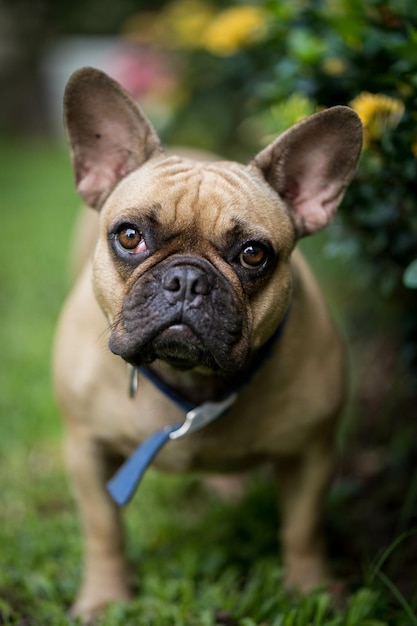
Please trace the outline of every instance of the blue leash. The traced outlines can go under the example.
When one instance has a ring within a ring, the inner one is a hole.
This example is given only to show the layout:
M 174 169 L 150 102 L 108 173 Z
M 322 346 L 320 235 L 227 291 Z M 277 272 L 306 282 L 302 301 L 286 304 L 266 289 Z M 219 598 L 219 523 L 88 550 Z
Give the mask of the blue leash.
M 115 502 L 121 506 L 127 504 L 132 497 L 139 483 L 147 468 L 161 447 L 165 445 L 170 438 L 170 434 L 178 428 L 178 424 L 155 433 L 142 443 L 125 462 L 118 471 L 107 484 L 107 489 Z
M 162 392 L 186 413 L 184 423 L 168 426 L 155 433 L 138 446 L 131 456 L 127 459 L 107 484 L 107 490 L 115 502 L 120 506 L 127 504 L 133 496 L 146 470 L 160 449 L 170 440 L 175 440 L 200 429 L 222 416 L 234 403 L 238 396 L 238 391 L 249 382 L 257 371 L 271 354 L 275 343 L 281 336 L 288 317 L 288 311 L 274 334 L 259 350 L 255 367 L 250 370 L 232 393 L 224 399 L 218 402 L 207 402 L 197 406 L 184 398 L 158 378 L 150 369 L 144 366 L 138 369 L 131 367 L 130 392 L 131 398 L 135 395 L 137 388 L 137 375 L 138 371 L 147 378 Z
M 207 402 L 192 409 L 186 413 L 185 422 L 167 427 L 155 433 L 143 442 L 126 461 L 107 484 L 107 489 L 115 502 L 121 506 L 127 504 L 132 497 L 147 468 L 159 450 L 170 440 L 178 439 L 190 433 L 199 430 L 224 414 L 237 399 L 238 393 L 233 393 L 220 402 Z

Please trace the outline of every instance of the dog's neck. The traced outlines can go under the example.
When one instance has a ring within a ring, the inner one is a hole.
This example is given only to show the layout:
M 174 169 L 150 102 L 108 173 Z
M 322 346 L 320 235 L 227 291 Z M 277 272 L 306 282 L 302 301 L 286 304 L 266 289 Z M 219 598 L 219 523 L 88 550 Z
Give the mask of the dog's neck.
M 215 401 L 221 399 L 229 392 L 231 385 L 231 381 L 223 376 L 217 375 L 212 371 L 204 368 L 195 368 L 191 370 L 185 371 L 178 370 L 167 363 L 159 360 L 146 368 L 151 371 L 156 377 L 170 388 L 174 390 L 182 397 L 191 403 L 197 405 L 209 401 Z

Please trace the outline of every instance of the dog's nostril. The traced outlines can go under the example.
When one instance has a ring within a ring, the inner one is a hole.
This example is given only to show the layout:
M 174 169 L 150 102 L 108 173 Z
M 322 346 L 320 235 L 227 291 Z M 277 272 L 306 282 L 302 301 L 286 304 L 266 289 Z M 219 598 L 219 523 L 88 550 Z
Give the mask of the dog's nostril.
M 181 290 L 181 281 L 179 277 L 175 275 L 166 275 L 163 279 L 163 287 L 164 289 L 169 291 L 176 292 Z
M 207 295 L 210 291 L 210 284 L 208 278 L 205 274 L 200 274 L 196 276 L 190 276 L 188 282 L 188 288 L 191 294 L 196 295 Z

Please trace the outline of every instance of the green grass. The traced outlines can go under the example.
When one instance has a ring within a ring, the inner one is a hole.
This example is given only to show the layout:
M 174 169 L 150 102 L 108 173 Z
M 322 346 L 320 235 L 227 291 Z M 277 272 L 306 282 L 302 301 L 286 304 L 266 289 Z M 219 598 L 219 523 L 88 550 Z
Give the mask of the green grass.
M 2 220 L 0 258 L 0 334 L 1 356 L 0 400 L 1 413 L 0 432 L 0 557 L 0 625 L 38 626 L 71 624 L 65 613 L 75 595 L 80 576 L 81 548 L 77 516 L 60 455 L 62 429 L 50 384 L 50 356 L 55 321 L 68 287 L 66 267 L 69 237 L 78 202 L 72 187 L 72 176 L 65 147 L 37 142 L 5 142 L 0 143 L 0 207 Z M 288 597 L 282 590 L 282 571 L 276 542 L 277 516 L 275 512 L 273 486 L 256 478 L 246 501 L 238 505 L 226 505 L 205 492 L 196 478 L 162 476 L 150 471 L 125 516 L 128 530 L 128 552 L 137 585 L 137 597 L 130 605 L 110 607 L 100 623 L 106 626 L 207 626 L 218 624 L 233 626 L 370 626 L 417 624 L 417 619 L 393 582 L 379 569 L 385 555 L 372 554 L 344 569 L 356 575 L 350 579 L 352 595 L 346 611 L 333 611 L 327 594 L 318 592 L 304 599 Z M 340 554 L 340 543 L 351 541 L 349 490 L 335 492 L 329 502 L 328 521 L 333 533 L 333 565 L 344 571 L 343 559 L 349 558 Z M 362 528 L 364 536 L 373 529 Z

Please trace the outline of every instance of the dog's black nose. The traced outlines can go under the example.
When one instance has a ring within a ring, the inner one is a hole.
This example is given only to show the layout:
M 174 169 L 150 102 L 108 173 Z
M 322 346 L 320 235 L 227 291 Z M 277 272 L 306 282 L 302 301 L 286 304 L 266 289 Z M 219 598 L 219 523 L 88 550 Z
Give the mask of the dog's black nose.
M 189 265 L 180 265 L 169 268 L 164 275 L 162 281 L 162 286 L 165 292 L 166 297 L 170 304 L 175 304 L 180 301 L 185 302 L 195 307 L 200 305 L 203 300 L 203 296 L 209 295 L 212 286 L 208 275 L 201 269 L 197 267 Z

